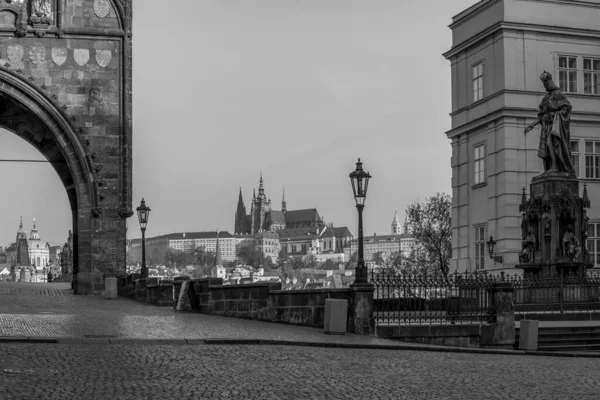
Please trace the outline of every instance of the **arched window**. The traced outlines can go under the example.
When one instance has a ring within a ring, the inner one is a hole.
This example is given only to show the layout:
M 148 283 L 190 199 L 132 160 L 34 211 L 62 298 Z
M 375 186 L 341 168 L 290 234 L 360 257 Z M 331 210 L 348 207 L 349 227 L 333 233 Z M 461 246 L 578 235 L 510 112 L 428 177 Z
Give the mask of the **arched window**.
M 40 257 L 37 257 L 37 264 L 36 264 L 39 268 L 40 264 Z

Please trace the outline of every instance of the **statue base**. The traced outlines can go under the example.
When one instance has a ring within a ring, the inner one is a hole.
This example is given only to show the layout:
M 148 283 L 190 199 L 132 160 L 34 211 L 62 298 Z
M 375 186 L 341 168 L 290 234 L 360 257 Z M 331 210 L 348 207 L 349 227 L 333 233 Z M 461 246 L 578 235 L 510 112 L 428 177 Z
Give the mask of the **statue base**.
M 519 208 L 522 215 L 522 249 L 520 257 L 521 262 L 516 267 L 524 270 L 525 275 L 548 275 L 555 276 L 561 273 L 581 275 L 592 266 L 586 246 L 588 219 L 585 209 L 589 207 L 589 200 L 587 196 L 587 188 L 584 188 L 583 198 L 579 196 L 579 181 L 573 174 L 552 171 L 543 173 L 533 178 L 530 187 L 530 198 L 526 200 L 525 191 Z

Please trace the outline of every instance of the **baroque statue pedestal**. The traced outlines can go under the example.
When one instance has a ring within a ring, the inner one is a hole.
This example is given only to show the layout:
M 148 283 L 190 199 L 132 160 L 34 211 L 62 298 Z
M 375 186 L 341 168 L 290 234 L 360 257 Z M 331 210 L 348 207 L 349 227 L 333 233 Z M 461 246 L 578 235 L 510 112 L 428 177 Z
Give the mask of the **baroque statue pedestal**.
M 559 274 L 585 276 L 586 270 L 592 266 L 586 246 L 588 219 L 586 210 L 590 205 L 586 187 L 584 184 L 583 197 L 579 197 L 579 181 L 574 175 L 566 172 L 546 172 L 533 178 L 530 187 L 530 198 L 526 198 L 524 188 L 520 208 L 522 219 L 522 249 L 519 256 L 520 263 L 516 267 L 524 270 L 525 276 L 538 275 L 550 275 L 555 276 Z

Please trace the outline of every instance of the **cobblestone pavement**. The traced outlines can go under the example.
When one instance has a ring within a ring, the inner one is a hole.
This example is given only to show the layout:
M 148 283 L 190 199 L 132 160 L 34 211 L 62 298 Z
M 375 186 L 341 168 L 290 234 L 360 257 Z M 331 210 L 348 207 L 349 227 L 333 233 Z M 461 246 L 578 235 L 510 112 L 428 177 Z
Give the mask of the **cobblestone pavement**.
M 374 399 L 544 399 L 577 400 L 598 399 L 600 364 L 595 359 L 557 358 L 404 351 L 368 350 L 282 346 L 199 345 L 195 346 L 151 345 L 96 345 L 12 344 L 2 343 L 0 347 L 0 386 L 3 400 L 53 399 L 117 399 Z
M 122 298 L 111 300 L 93 296 L 74 296 L 69 288 L 70 284 L 60 283 L 38 284 L 0 283 L 0 337 L 24 337 L 84 338 L 179 339 L 248 339 L 277 340 L 323 343 L 336 343 L 370 345 L 387 345 L 397 343 L 388 340 L 349 334 L 342 336 L 325 335 L 322 329 L 215 316 L 186 312 L 175 312 L 171 307 L 158 307 Z

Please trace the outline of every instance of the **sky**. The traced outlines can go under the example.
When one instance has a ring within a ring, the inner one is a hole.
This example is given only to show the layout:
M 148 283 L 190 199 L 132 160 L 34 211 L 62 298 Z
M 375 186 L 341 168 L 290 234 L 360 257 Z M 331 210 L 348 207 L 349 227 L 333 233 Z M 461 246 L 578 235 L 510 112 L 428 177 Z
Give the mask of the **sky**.
M 372 176 L 364 213 L 364 234 L 389 234 L 395 210 L 403 221 L 405 207 L 437 192 L 451 193 L 450 144 L 444 133 L 450 129 L 450 64 L 441 54 L 451 48 L 450 18 L 479 1 L 475 0 L 325 0 L 187 0 L 170 7 L 160 0 L 134 0 L 134 56 L 133 179 L 134 209 L 143 197 L 152 210 L 146 236 L 178 232 L 218 230 L 232 232 L 240 186 L 247 210 L 262 171 L 267 196 L 273 201 L 273 209 L 280 209 L 284 185 L 288 210 L 316 207 L 327 223 L 346 227 L 357 234 L 357 214 L 348 176 L 359 156 Z M 0 246 L 14 241 L 20 215 L 28 232 L 35 217 L 42 238 L 52 245 L 64 243 L 72 223 L 66 192 L 50 165 L 0 163 L 0 178 L 4 185 L 3 206 L 0 210 Z M 10 132 L 0 130 L 0 159 L 13 158 L 43 159 L 37 150 Z M 136 216 L 128 220 L 128 238 L 141 236 Z

